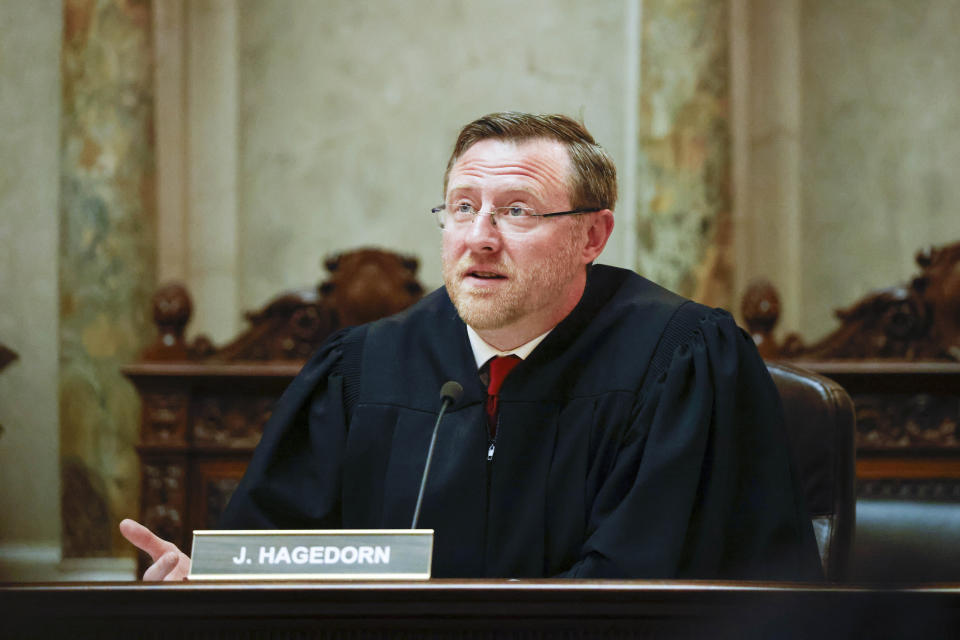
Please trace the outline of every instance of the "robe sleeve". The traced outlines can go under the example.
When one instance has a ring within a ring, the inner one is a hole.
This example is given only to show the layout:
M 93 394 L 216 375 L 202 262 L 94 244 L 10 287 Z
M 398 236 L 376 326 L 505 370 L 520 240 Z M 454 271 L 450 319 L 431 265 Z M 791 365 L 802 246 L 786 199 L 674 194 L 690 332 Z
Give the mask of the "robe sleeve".
M 350 351 L 350 330 L 344 330 L 332 336 L 311 358 L 277 401 L 246 472 L 221 516 L 218 526 L 225 529 L 339 528 L 341 519 L 340 499 L 342 457 L 347 429 L 347 415 L 344 379 L 350 377 L 344 354 Z
M 822 574 L 811 523 L 802 498 L 786 438 L 779 395 L 750 337 L 736 326 L 729 314 L 688 303 L 685 313 L 696 310 L 696 316 L 671 349 L 652 382 L 645 384 L 634 409 L 634 419 L 619 439 L 616 454 L 589 510 L 587 538 L 578 562 L 565 574 L 571 577 L 616 578 L 700 578 L 778 580 L 819 580 Z

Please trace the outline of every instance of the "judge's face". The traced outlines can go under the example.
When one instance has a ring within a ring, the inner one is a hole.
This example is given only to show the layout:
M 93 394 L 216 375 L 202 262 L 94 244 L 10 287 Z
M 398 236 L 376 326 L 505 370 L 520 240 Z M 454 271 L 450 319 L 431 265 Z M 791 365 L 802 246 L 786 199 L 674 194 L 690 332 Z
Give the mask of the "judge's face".
M 471 223 L 443 230 L 442 255 L 444 281 L 449 295 L 463 320 L 478 331 L 504 330 L 512 327 L 544 327 L 530 338 L 552 327 L 570 311 L 582 295 L 586 264 L 591 258 L 584 255 L 585 225 L 573 215 L 542 219 L 532 230 L 521 233 L 503 232 L 488 215 L 480 215 Z M 517 143 L 488 139 L 474 144 L 457 161 L 448 175 L 446 203 L 470 203 L 477 211 L 487 212 L 496 207 L 522 205 L 541 214 L 570 210 L 568 188 L 571 165 L 567 150 L 559 143 L 548 139 Z

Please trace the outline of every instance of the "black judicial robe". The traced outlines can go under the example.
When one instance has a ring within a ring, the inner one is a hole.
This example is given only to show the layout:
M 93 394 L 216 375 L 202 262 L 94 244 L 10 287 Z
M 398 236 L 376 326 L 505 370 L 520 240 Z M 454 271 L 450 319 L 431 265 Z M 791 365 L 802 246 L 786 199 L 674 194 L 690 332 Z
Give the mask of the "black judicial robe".
M 335 334 L 311 359 L 278 402 L 246 474 L 224 512 L 221 528 L 409 528 L 443 383 L 455 379 L 465 388 L 462 399 L 448 411 L 441 424 L 418 526 L 435 529 L 434 577 L 515 577 L 816 579 L 821 574 L 815 541 L 789 457 L 778 394 L 752 342 L 727 313 L 692 303 L 627 270 L 593 265 L 582 301 L 507 378 L 499 395 L 500 420 L 492 458 L 484 408 L 485 394 L 463 323 L 443 288 L 400 314 Z

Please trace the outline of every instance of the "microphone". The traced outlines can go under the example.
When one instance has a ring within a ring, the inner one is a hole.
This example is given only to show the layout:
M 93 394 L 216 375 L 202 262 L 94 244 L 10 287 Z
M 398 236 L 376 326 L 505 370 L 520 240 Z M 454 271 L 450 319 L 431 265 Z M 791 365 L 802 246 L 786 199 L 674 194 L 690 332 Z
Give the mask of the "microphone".
M 443 416 L 447 408 L 459 401 L 463 393 L 463 388 L 458 382 L 451 380 L 443 384 L 440 391 L 441 399 L 441 407 L 433 430 L 424 468 L 412 522 L 411 529 L 416 529 L 430 466 L 440 423 Z

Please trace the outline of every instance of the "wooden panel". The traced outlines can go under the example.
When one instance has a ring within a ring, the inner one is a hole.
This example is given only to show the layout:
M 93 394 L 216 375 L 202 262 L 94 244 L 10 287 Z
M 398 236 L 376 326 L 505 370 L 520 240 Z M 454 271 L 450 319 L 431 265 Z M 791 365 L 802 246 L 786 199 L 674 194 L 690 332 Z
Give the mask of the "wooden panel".
M 878 479 L 901 478 L 908 479 L 931 478 L 960 478 L 960 458 L 951 457 L 890 458 L 877 457 L 875 458 L 861 458 L 856 461 L 857 477 L 861 479 Z
M 245 472 L 249 460 L 247 455 L 242 456 L 230 456 L 219 459 L 198 459 L 193 466 L 190 487 L 189 521 L 193 529 L 214 529 L 221 514 L 234 490 Z

